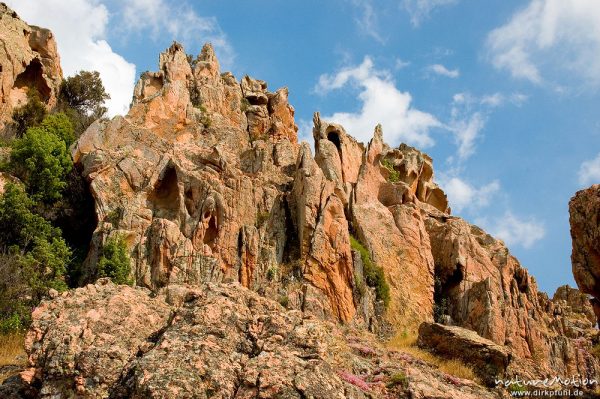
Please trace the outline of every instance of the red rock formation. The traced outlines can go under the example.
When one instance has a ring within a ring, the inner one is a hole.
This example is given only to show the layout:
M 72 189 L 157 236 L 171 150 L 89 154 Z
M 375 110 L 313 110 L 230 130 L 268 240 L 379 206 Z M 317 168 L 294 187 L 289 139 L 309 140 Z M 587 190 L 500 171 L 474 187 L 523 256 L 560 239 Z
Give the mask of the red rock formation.
M 30 26 L 19 18 L 17 14 L 3 3 L 0 3 L 0 54 L 0 131 L 4 128 L 6 122 L 10 121 L 14 109 L 22 106 L 28 102 L 27 91 L 34 88 L 39 93 L 41 101 L 51 108 L 56 105 L 58 92 L 62 79 L 62 73 L 60 61 L 54 36 L 49 30 L 35 26 Z
M 594 185 L 587 189 L 579 191 L 569 202 L 571 233 L 573 243 L 571 259 L 574 278 L 580 290 L 594 297 L 593 308 L 598 320 L 600 321 L 600 202 L 600 185 Z
M 19 377 L 0 387 L 2 397 L 20 398 L 23 391 L 39 391 L 45 396 L 139 398 L 165 397 L 174 399 L 195 397 L 282 398 L 355 399 L 401 397 L 425 398 L 496 399 L 503 397 L 501 392 L 488 390 L 472 381 L 450 376 L 412 356 L 385 349 L 373 336 L 354 330 L 341 330 L 338 325 L 307 316 L 296 310 L 286 311 L 280 305 L 236 284 L 205 284 L 194 287 L 171 285 L 156 296 L 144 289 L 115 285 L 103 278 L 95 284 L 66 293 L 52 300 L 44 301 L 33 314 L 33 325 L 26 342 L 31 367 Z
M 337 320 L 384 334 L 394 331 L 416 332 L 421 323 L 437 320 L 467 328 L 509 351 L 514 359 L 507 372 L 539 377 L 554 373 L 598 376 L 598 361 L 590 355 L 591 338 L 590 309 L 572 293 L 558 293 L 553 302 L 538 291 L 535 281 L 501 242 L 459 218 L 451 216 L 446 196 L 434 181 L 432 159 L 404 143 L 395 149 L 384 143 L 382 128 L 377 126 L 373 139 L 366 147 L 348 135 L 342 126 L 314 117 L 315 158 L 307 145 L 298 146 L 292 108 L 287 102 L 287 90 L 269 93 L 265 82 L 245 76 L 239 83 L 230 73 L 222 74 L 211 46 L 205 46 L 197 59 L 192 61 L 176 43 L 160 57 L 159 72 L 143 74 L 136 87 L 133 107 L 127 116 L 93 124 L 80 139 L 72 155 L 82 167 L 96 201 L 99 224 L 87 263 L 87 276 L 93 279 L 97 254 L 107 236 L 123 234 L 130 246 L 135 283 L 157 291 L 172 284 L 234 281 L 290 307 L 321 318 Z M 350 232 L 362 243 L 374 264 L 381 268 L 390 290 L 389 307 L 375 300 L 375 287 L 366 287 L 362 259 L 350 246 Z

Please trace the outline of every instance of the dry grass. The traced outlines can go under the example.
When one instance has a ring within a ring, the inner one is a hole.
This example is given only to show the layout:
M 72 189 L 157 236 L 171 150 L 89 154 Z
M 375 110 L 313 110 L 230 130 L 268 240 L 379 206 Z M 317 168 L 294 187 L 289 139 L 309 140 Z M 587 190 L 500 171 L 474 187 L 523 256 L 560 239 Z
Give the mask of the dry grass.
M 480 383 L 479 379 L 475 374 L 472 368 L 456 358 L 450 360 L 441 358 L 435 355 L 430 352 L 420 348 L 416 345 L 417 339 L 416 335 L 404 332 L 405 333 L 399 333 L 388 341 L 387 346 L 392 349 L 407 353 L 418 359 L 419 359 L 435 366 L 441 371 L 459 378 L 467 379 L 475 382 Z
M 16 370 L 25 366 L 26 364 L 26 355 L 24 349 L 24 336 L 19 334 L 12 334 L 8 335 L 0 335 L 0 383 L 10 376 L 14 375 Z M 17 366 L 12 368 L 7 366 Z

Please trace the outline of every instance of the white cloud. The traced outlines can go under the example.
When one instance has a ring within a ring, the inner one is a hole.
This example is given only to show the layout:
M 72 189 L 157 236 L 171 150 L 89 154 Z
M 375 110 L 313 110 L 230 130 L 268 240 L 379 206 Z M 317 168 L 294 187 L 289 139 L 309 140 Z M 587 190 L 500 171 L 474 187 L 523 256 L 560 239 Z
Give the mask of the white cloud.
M 345 68 L 333 75 L 322 75 L 314 90 L 318 93 L 326 93 L 332 90 L 339 89 L 349 84 L 357 86 L 360 90 L 358 97 L 362 104 L 361 108 L 357 113 L 337 112 L 322 118 L 328 120 L 342 124 L 350 134 L 362 141 L 367 141 L 372 138 L 374 128 L 378 123 L 382 124 L 385 139 L 392 145 L 397 145 L 402 141 L 418 146 L 422 148 L 431 146 L 434 142 L 430 135 L 430 129 L 443 126 L 434 116 L 411 107 L 412 98 L 410 94 L 399 90 L 388 72 L 375 70 L 371 58 L 365 57 L 363 62 L 359 66 Z
M 99 71 L 104 85 L 111 97 L 107 104 L 110 115 L 127 112 L 132 96 L 135 77 L 135 66 L 113 51 L 105 39 L 109 16 L 108 10 L 104 5 L 92 0 L 45 0 L 42 4 L 37 0 L 8 0 L 8 4 L 28 23 L 45 27 L 53 31 L 57 40 L 63 71 L 66 76 L 71 76 L 81 70 L 94 70 Z
M 457 147 L 458 162 L 463 162 L 475 153 L 475 145 L 480 136 L 480 132 L 485 128 L 486 118 L 481 112 L 472 110 L 474 106 L 480 104 L 480 100 L 469 93 L 458 93 L 453 96 L 451 111 L 451 119 L 446 128 L 453 133 L 455 143 Z
M 496 68 L 508 70 L 514 78 L 525 79 L 538 84 L 544 83 L 549 77 L 559 81 L 572 76 L 577 77 L 588 86 L 600 87 L 600 2 L 596 0 L 531 0 L 528 6 L 515 13 L 508 23 L 490 32 L 487 38 L 487 48 L 490 60 Z
M 524 248 L 530 248 L 538 241 L 544 238 L 546 231 L 543 223 L 537 221 L 535 218 L 531 217 L 525 219 L 517 217 L 511 211 L 506 211 L 502 216 L 495 218 L 490 222 L 487 218 L 483 218 L 476 220 L 477 224 L 485 228 L 490 234 L 503 240 L 507 246 L 521 246 Z
M 508 103 L 519 107 L 528 100 L 528 96 L 524 94 L 516 92 L 509 95 L 505 95 L 501 93 L 496 93 L 489 95 L 485 95 L 480 98 L 479 101 L 482 105 L 485 105 L 494 108 L 502 106 Z
M 118 3 L 120 7 L 119 14 L 122 19 L 121 29 L 126 32 L 139 34 L 143 31 L 148 31 L 156 38 L 167 33 L 170 38 L 181 42 L 188 47 L 200 47 L 206 42 L 211 42 L 215 48 L 221 63 L 227 68 L 231 67 L 235 56 L 232 48 L 226 36 L 220 27 L 216 18 L 200 16 L 188 2 L 184 1 L 156 0 L 130 0 L 122 4 Z
M 600 183 L 600 152 L 594 159 L 585 161 L 581 164 L 578 175 L 580 185 L 596 184 Z
M 378 16 L 373 6 L 372 0 L 352 0 L 352 3 L 356 8 L 359 14 L 360 15 L 356 18 L 356 22 L 361 30 L 365 33 L 373 38 L 380 43 L 384 43 L 385 41 L 379 32 L 378 27 Z
M 476 143 L 481 136 L 481 132 L 484 128 L 492 109 L 509 104 L 520 106 L 527 100 L 527 96 L 520 93 L 515 93 L 508 95 L 500 93 L 489 94 L 478 97 L 468 92 L 461 92 L 453 96 L 451 111 L 451 121 L 445 125 L 446 129 L 453 133 L 455 142 L 457 146 L 457 151 L 458 161 L 463 162 L 475 153 Z
M 403 7 L 407 10 L 411 17 L 411 22 L 414 26 L 418 26 L 423 20 L 427 18 L 432 11 L 436 8 L 449 5 L 456 4 L 459 0 L 404 0 L 402 3 Z
M 447 77 L 452 78 L 458 78 L 461 72 L 457 69 L 453 69 L 451 70 L 445 67 L 444 65 L 440 64 L 433 64 L 435 65 L 431 65 L 426 69 L 429 71 L 438 75 Z
M 486 95 L 481 99 L 481 103 L 493 107 L 497 107 L 503 104 L 505 100 L 504 96 L 499 93 L 495 93 L 491 95 Z
M 399 70 L 409 66 L 410 64 L 410 62 L 402 60 L 401 58 L 397 58 L 396 57 L 394 69 Z
M 489 205 L 491 200 L 500 188 L 499 182 L 495 180 L 485 185 L 478 187 L 474 186 L 457 176 L 447 177 L 442 175 L 438 182 L 448 197 L 450 206 L 454 212 L 461 213 L 463 210 L 474 211 Z
M 459 160 L 464 161 L 475 153 L 475 146 L 476 140 L 480 137 L 480 133 L 485 126 L 485 117 L 479 112 L 475 112 L 466 119 L 453 119 L 448 126 L 449 130 L 454 133 L 455 142 L 458 148 L 457 153 Z

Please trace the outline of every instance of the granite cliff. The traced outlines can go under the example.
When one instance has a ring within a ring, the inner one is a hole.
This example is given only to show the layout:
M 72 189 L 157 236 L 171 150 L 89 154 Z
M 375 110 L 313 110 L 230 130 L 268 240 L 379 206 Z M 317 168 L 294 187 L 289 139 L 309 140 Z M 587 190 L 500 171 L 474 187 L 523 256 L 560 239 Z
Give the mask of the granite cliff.
M 71 148 L 73 160 L 88 183 L 94 200 L 97 224 L 78 289 L 60 294 L 53 292 L 33 313 L 33 324 L 27 336 L 28 369 L 0 389 L 24 397 L 202 398 L 207 397 L 361 398 L 365 397 L 466 398 L 506 397 L 508 391 L 494 387 L 494 378 L 572 376 L 594 379 L 600 378 L 600 362 L 591 349 L 597 340 L 597 305 L 592 309 L 586 294 L 598 297 L 597 226 L 584 227 L 597 209 L 571 201 L 574 245 L 573 270 L 582 292 L 568 286 L 560 287 L 552 299 L 537 289 L 536 281 L 500 241 L 451 213 L 447 197 L 434 180 L 433 160 L 408 144 L 392 147 L 385 143 L 384 126 L 375 126 L 371 141 L 360 144 L 339 125 L 323 120 L 317 112 L 313 119 L 314 146 L 300 142 L 286 87 L 270 92 L 266 82 L 245 75 L 240 81 L 228 72 L 222 73 L 211 44 L 205 45 L 196 60 L 176 42 L 160 56 L 158 72 L 144 72 L 136 85 L 129 114 L 93 123 Z M 133 287 L 119 286 L 98 277 L 98 262 L 103 246 L 112 237 L 124 237 L 131 260 Z M 446 359 L 459 359 L 475 369 L 479 383 L 451 376 L 431 364 L 385 345 L 392 336 L 418 336 L 418 346 Z M 46 62 L 48 71 L 41 75 L 49 88 L 48 106 L 52 106 L 56 88 L 46 79 L 60 75 L 60 66 Z M 3 89 L 15 84 L 14 74 L 2 78 Z M 14 49 L 31 63 L 37 53 Z M 9 107 L 14 96 L 3 100 Z
M 27 95 L 28 89 L 35 89 L 39 95 L 42 102 L 50 109 L 57 104 L 57 97 L 62 77 L 62 71 L 56 43 L 52 32 L 47 29 L 29 25 L 20 19 L 17 14 L 4 4 L 0 3 L 0 54 L 0 130 L 2 130 L 7 122 L 11 120 L 13 110 L 23 105 L 28 101 Z

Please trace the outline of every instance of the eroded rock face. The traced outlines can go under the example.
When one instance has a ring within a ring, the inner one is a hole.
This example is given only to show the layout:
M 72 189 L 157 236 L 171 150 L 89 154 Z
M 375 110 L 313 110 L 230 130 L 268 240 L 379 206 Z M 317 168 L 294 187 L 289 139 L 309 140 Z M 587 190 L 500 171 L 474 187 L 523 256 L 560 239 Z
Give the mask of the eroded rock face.
M 555 312 L 560 312 L 565 315 L 570 316 L 575 327 L 584 330 L 594 327 L 597 323 L 597 318 L 592 307 L 593 303 L 589 295 L 582 292 L 575 288 L 566 285 L 557 288 L 552 300 L 555 308 Z
M 234 282 L 304 314 L 385 335 L 397 332 L 416 332 L 421 324 L 439 320 L 465 328 L 509 351 L 514 360 L 506 371 L 537 378 L 554 374 L 598 377 L 598 360 L 590 355 L 591 337 L 590 309 L 575 292 L 563 290 L 551 301 L 537 290 L 536 282 L 500 241 L 451 214 L 445 194 L 434 182 L 432 159 L 404 143 L 395 149 L 384 143 L 382 127 L 377 127 L 367 147 L 347 134 L 342 126 L 314 117 L 315 157 L 307 144 L 297 145 L 296 127 L 285 89 L 269 93 L 266 82 L 245 76 L 239 83 L 230 73 L 222 73 L 212 47 L 206 45 L 196 60 L 191 60 L 177 42 L 159 57 L 159 72 L 145 72 L 136 86 L 133 105 L 127 116 L 93 124 L 79 140 L 72 154 L 90 183 L 99 223 L 86 264 L 85 277 L 94 280 L 97 259 L 108 236 L 124 235 L 132 258 L 132 276 L 137 284 L 158 293 L 172 285 Z M 351 248 L 350 233 L 365 247 L 373 263 L 381 268 L 391 292 L 387 309 L 377 297 L 375 287 L 365 287 L 365 271 L 359 254 Z M 147 375 L 152 364 L 149 356 L 147 364 L 141 361 L 128 378 L 124 395 L 146 395 L 140 375 Z M 158 376 L 153 386 L 158 386 L 174 376 Z M 288 358 L 291 371 L 297 365 Z
M 513 372 L 523 374 L 538 374 L 585 375 L 592 378 L 598 375 L 600 368 L 598 361 L 588 352 L 591 348 L 591 338 L 595 333 L 590 322 L 584 323 L 579 330 L 572 330 L 577 323 L 573 320 L 587 319 L 591 308 L 581 303 L 579 308 L 570 308 L 563 313 L 558 299 L 562 294 L 558 294 L 553 302 L 545 294 L 538 292 L 535 280 L 508 251 L 503 242 L 495 239 L 476 226 L 470 225 L 459 218 L 432 213 L 427 219 L 426 225 L 436 266 L 436 313 L 446 322 L 476 331 L 479 335 L 509 349 L 516 358 L 511 367 Z
M 581 291 L 594 297 L 593 304 L 594 310 L 598 320 L 600 320 L 600 225 L 600 185 L 596 184 L 585 190 L 580 191 L 570 200 L 569 205 L 571 233 L 573 243 L 571 259 L 573 275 L 578 286 Z
M 401 331 L 405 329 L 416 331 L 421 321 L 432 321 L 433 309 L 433 296 L 434 264 L 426 231 L 420 200 L 412 192 L 411 186 L 403 180 L 410 181 L 414 188 L 421 184 L 418 176 L 413 181 L 403 174 L 404 170 L 393 170 L 400 176 L 392 181 L 388 177 L 390 170 L 383 165 L 395 165 L 401 163 L 404 158 L 406 148 L 392 150 L 384 143 L 381 128 L 378 127 L 363 156 L 363 161 L 352 196 L 351 211 L 354 230 L 357 237 L 370 251 L 374 262 L 383 268 L 391 293 L 390 304 L 385 317 Z M 425 177 L 432 180 L 432 174 Z M 383 159 L 390 159 L 389 164 Z
M 10 120 L 14 109 L 22 106 L 28 102 L 27 93 L 28 89 L 35 89 L 39 93 L 41 101 L 51 108 L 56 105 L 58 92 L 62 78 L 62 71 L 60 65 L 60 61 L 54 36 L 49 30 L 35 26 L 30 26 L 19 18 L 17 14 L 3 3 L 0 3 L 0 56 L 0 131 L 4 128 L 5 124 Z
M 196 287 L 171 285 L 152 296 L 147 289 L 115 285 L 104 279 L 93 285 L 66 293 L 54 299 L 45 301 L 33 312 L 33 324 L 27 338 L 30 367 L 20 378 L 0 388 L 0 392 L 13 392 L 24 397 L 29 393 L 40 398 L 65 397 L 100 398 L 300 398 L 385 398 L 389 397 L 489 399 L 503 397 L 501 391 L 489 391 L 471 381 L 450 376 L 409 355 L 385 349 L 374 337 L 359 330 L 340 330 L 337 324 L 323 321 L 296 310 L 287 311 L 280 305 L 237 284 L 204 284 Z M 399 374 L 405 376 L 403 381 L 394 380 Z
M 326 178 L 322 170 L 313 159 L 308 144 L 303 144 L 299 157 L 292 195 L 291 204 L 299 232 L 301 258 L 304 265 L 304 277 L 317 287 L 324 291 L 329 298 L 333 308 L 334 315 L 339 319 L 346 322 L 351 320 L 355 312 L 352 291 L 352 287 L 354 283 L 353 264 L 348 228 L 348 222 L 345 215 L 344 204 L 335 192 L 335 182 Z
M 83 135 L 73 153 L 76 162 L 82 165 L 96 201 L 99 226 L 95 236 L 95 246 L 88 259 L 88 276 L 92 277 L 99 249 L 108 234 L 126 235 L 135 262 L 134 271 L 136 283 L 155 290 L 170 283 L 197 283 L 204 281 L 238 280 L 242 274 L 245 286 L 257 289 L 268 269 L 283 263 L 283 252 L 287 236 L 285 191 L 291 182 L 298 149 L 295 141 L 280 135 L 270 135 L 270 126 L 260 131 L 262 140 L 253 140 L 247 129 L 248 117 L 241 104 L 247 100 L 242 91 L 242 87 L 231 75 L 221 74 L 211 46 L 205 46 L 197 61 L 190 63 L 181 45 L 175 44 L 160 56 L 159 72 L 143 74 L 136 87 L 133 106 L 127 116 L 116 118 L 109 122 L 97 122 Z M 286 128 L 294 129 L 293 119 L 287 121 Z

